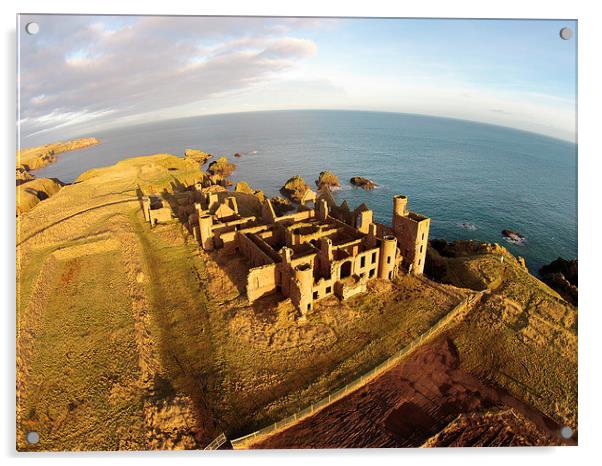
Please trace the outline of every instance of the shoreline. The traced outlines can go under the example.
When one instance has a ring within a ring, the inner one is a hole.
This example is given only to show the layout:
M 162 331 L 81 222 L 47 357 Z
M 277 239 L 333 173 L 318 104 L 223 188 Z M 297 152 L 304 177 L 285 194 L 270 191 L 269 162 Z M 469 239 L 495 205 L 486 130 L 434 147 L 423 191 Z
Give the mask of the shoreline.
M 43 145 L 24 149 L 17 151 L 16 161 L 17 172 L 24 170 L 31 175 L 31 172 L 41 169 L 55 162 L 57 159 L 58 154 L 81 149 L 101 143 L 96 137 L 88 137 Z

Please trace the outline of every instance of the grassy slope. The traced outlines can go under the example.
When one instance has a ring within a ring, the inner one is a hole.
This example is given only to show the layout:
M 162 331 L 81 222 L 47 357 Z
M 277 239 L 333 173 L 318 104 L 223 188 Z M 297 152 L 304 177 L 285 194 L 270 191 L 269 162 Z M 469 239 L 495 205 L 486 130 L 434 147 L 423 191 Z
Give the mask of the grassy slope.
M 171 156 L 160 155 L 121 163 L 114 169 L 101 169 L 85 176 L 88 181 L 69 186 L 18 219 L 17 277 L 18 371 L 18 447 L 24 449 L 104 449 L 161 447 L 170 438 L 148 439 L 147 434 L 153 424 L 172 413 L 185 420 L 193 410 L 190 400 L 179 398 L 177 406 L 149 407 L 149 400 L 155 396 L 155 377 L 161 373 L 161 355 L 154 348 L 150 336 L 151 320 L 147 315 L 150 302 L 143 258 L 145 254 L 140 239 L 153 234 L 145 228 L 136 194 L 136 187 L 159 190 L 178 179 L 191 179 L 200 174 L 195 165 Z M 31 429 L 39 430 L 42 442 L 34 448 L 24 444 L 24 433 Z M 191 447 L 195 445 L 194 437 L 178 434 L 180 443 Z M 158 269 L 157 273 L 170 274 L 170 270 Z M 171 287 L 176 293 L 180 284 L 176 282 Z M 181 251 L 182 258 L 188 257 L 188 251 Z
M 457 300 L 441 292 L 423 287 L 413 279 L 400 280 L 394 289 L 386 286 L 339 307 L 336 299 L 322 303 L 305 324 L 295 321 L 291 307 L 265 301 L 250 307 L 235 288 L 208 257 L 199 251 L 177 222 L 151 230 L 142 217 L 136 195 L 137 188 L 158 193 L 180 181 L 187 185 L 200 175 L 195 163 L 167 155 L 133 158 L 107 168 L 91 170 L 50 198 L 19 218 L 18 246 L 18 447 L 26 449 L 202 448 L 220 430 L 235 434 L 262 425 L 306 406 L 382 361 L 450 309 Z M 43 438 L 36 448 L 24 444 L 24 432 L 36 428 Z
M 505 249 L 501 248 L 494 253 L 474 254 L 446 259 L 448 267 L 443 281 L 460 286 L 468 286 L 478 289 L 488 286 L 494 290 L 464 321 L 450 333 L 460 352 L 462 366 L 501 387 L 560 422 L 576 428 L 577 424 L 577 309 L 562 300 L 556 292 L 530 274 Z M 499 260 L 502 254 L 505 261 Z
M 55 161 L 57 154 L 68 151 L 84 148 L 100 142 L 94 138 L 83 138 L 75 140 L 49 144 L 41 146 L 22 149 L 17 154 L 17 167 L 21 167 L 27 170 L 33 170 L 41 168 Z
M 31 209 L 40 202 L 57 193 L 62 188 L 61 183 L 53 179 L 43 178 L 36 178 L 16 186 L 16 213 L 19 215 Z
M 295 322 L 293 307 L 265 300 L 249 307 L 245 301 L 222 295 L 217 289 L 211 291 L 210 321 L 213 332 L 217 373 L 211 391 L 219 396 L 219 419 L 230 435 L 244 434 L 278 420 L 315 402 L 372 368 L 397 351 L 447 313 L 459 299 L 424 286 L 415 279 L 405 276 L 393 286 L 380 282 L 374 282 L 372 293 L 356 297 L 342 304 L 335 298 L 330 298 L 317 304 L 306 323 Z M 215 276 L 211 279 L 222 289 L 228 289 Z
M 126 287 L 120 280 L 124 270 L 118 254 L 100 253 L 71 258 L 60 262 L 53 271 L 57 280 L 51 283 L 40 326 L 40 330 L 31 362 L 30 386 L 37 387 L 25 401 L 26 428 L 38 431 L 43 439 L 42 445 L 51 445 L 55 448 L 71 449 L 94 445 L 112 449 L 128 443 L 140 444 L 140 426 L 142 422 L 140 397 L 131 389 L 137 380 L 138 372 L 131 306 Z M 110 310 L 106 306 L 108 292 L 110 292 Z M 114 270 L 106 275 L 105 270 Z

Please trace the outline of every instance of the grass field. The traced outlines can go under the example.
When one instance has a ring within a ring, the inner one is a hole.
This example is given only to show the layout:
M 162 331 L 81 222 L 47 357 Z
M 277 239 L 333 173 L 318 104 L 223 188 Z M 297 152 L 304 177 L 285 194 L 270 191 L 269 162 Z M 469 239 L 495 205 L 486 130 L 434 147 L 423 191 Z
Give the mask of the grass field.
M 250 307 L 243 299 L 233 299 L 229 302 L 222 302 L 227 296 L 212 292 L 208 318 L 215 368 L 208 381 L 208 390 L 213 401 L 216 420 L 230 435 L 244 434 L 275 421 L 305 407 L 344 385 L 381 362 L 431 326 L 453 307 L 460 299 L 427 287 L 414 278 L 404 277 L 393 285 L 375 281 L 370 292 L 343 303 L 334 298 L 319 302 L 306 322 L 295 320 L 295 311 L 289 302 L 279 302 L 277 297 L 265 299 Z M 200 367 L 199 372 L 190 374 L 194 378 L 202 378 Z M 180 331 L 174 338 L 181 338 L 186 334 Z M 225 285 L 224 290 L 233 289 Z
M 203 254 L 179 222 L 152 228 L 144 221 L 136 195 L 140 191 L 157 193 L 181 183 L 190 184 L 202 174 L 193 162 L 163 154 L 136 158 L 83 174 L 77 181 L 19 218 L 18 245 L 18 423 L 18 448 L 27 449 L 200 448 L 222 429 L 232 435 L 269 423 L 316 400 L 384 360 L 452 308 L 459 298 L 425 286 L 413 278 L 401 279 L 393 285 L 374 281 L 371 292 L 340 305 L 335 298 L 320 303 L 305 322 L 298 321 L 290 303 L 267 298 L 249 307 L 237 280 L 231 257 L 225 274 L 218 258 Z M 42 440 L 34 448 L 24 443 L 24 434 L 31 429 L 38 431 Z
M 450 259 L 445 278 L 450 287 L 432 287 L 413 277 L 402 277 L 392 283 L 372 280 L 369 292 L 341 304 L 334 297 L 319 302 L 306 320 L 299 320 L 290 302 L 268 296 L 249 306 L 241 282 L 248 266 L 243 259 L 203 253 L 178 221 L 153 228 L 144 220 L 137 195 L 141 191 L 159 193 L 203 176 L 195 162 L 163 154 L 126 160 L 111 167 L 92 170 L 18 218 L 17 247 L 17 447 L 22 450 L 133 449 L 202 449 L 219 431 L 234 436 L 250 432 L 309 405 L 380 363 L 429 327 L 452 309 L 466 291 L 451 286 L 494 289 L 493 294 L 450 334 L 461 353 L 461 365 L 555 417 L 576 424 L 576 310 L 528 273 L 508 254 L 503 267 L 495 254 L 474 254 Z M 25 434 L 32 429 L 40 432 L 40 443 L 32 447 L 25 442 Z
M 28 396 L 23 407 L 25 428 L 39 432 L 41 440 L 40 447 L 50 447 L 58 449 L 76 449 L 91 445 L 101 449 L 115 449 L 141 446 L 142 404 L 141 393 L 135 389 L 139 371 L 131 305 L 126 284 L 121 281 L 123 267 L 119 251 L 81 255 L 57 262 L 52 271 L 57 280 L 53 282 L 44 302 L 39 303 L 44 309 L 39 326 L 40 330 L 35 342 L 27 390 Z
M 17 395 L 17 448 L 49 450 L 101 449 L 193 448 L 198 445 L 190 426 L 195 424 L 193 404 L 186 396 L 173 393 L 162 398 L 157 387 L 163 388 L 161 355 L 153 333 L 153 307 L 147 279 L 144 246 L 140 240 L 151 231 L 139 232 L 144 225 L 137 196 L 137 188 L 156 189 L 169 188 L 174 180 L 202 175 L 194 165 L 172 156 L 159 155 L 120 165 L 114 172 L 98 170 L 88 176 L 87 181 L 67 186 L 52 198 L 44 201 L 18 219 L 17 244 Z M 24 435 L 31 429 L 40 433 L 40 443 L 34 446 L 26 445 Z M 183 258 L 189 257 L 188 251 L 181 251 Z

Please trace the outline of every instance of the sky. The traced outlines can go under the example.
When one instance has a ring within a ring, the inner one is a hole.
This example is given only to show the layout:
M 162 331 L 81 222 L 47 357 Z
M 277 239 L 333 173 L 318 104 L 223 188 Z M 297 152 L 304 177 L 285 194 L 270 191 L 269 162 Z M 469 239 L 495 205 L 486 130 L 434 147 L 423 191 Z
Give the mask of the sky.
M 576 102 L 576 21 L 298 18 L 21 15 L 19 19 L 18 122 L 23 147 L 45 143 L 132 124 L 200 115 L 251 111 L 297 109 L 340 109 L 414 113 L 471 120 L 521 129 L 575 142 Z M 561 27 L 571 27 L 575 34 L 571 40 L 562 40 L 558 34 Z M 31 35 L 22 32 L 29 21 L 39 23 L 39 34 Z

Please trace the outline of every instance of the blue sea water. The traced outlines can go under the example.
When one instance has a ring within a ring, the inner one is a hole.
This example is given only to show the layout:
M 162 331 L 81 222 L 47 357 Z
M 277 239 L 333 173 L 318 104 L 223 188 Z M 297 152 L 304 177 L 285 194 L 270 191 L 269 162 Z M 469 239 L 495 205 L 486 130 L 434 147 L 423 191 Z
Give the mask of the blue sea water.
M 320 171 L 328 169 L 338 175 L 344 187 L 335 193 L 340 203 L 344 198 L 353 206 L 365 201 L 374 211 L 377 220 L 390 223 L 393 194 L 409 195 L 410 209 L 432 217 L 431 238 L 470 239 L 502 243 L 517 255 L 525 257 L 529 269 L 536 273 L 540 266 L 558 257 L 577 258 L 577 145 L 535 134 L 502 127 L 452 119 L 406 114 L 376 112 L 307 110 L 242 113 L 196 117 L 121 128 L 90 135 L 98 137 L 102 143 L 84 150 L 61 154 L 56 162 L 35 173 L 40 177 L 55 177 L 70 183 L 82 172 L 95 167 L 106 166 L 128 157 L 165 152 L 182 155 L 184 148 L 196 148 L 218 155 L 227 154 L 238 166 L 232 181 L 244 180 L 269 195 L 276 195 L 286 179 L 298 173 L 312 186 Z M 353 176 L 364 176 L 375 181 L 379 187 L 372 191 L 352 188 L 348 181 Z M 500 231 L 507 228 L 520 232 L 528 239 L 522 246 L 504 242 Z M 241 158 L 231 157 L 236 152 L 243 154 Z

